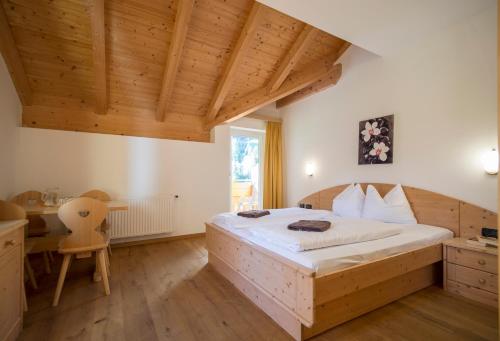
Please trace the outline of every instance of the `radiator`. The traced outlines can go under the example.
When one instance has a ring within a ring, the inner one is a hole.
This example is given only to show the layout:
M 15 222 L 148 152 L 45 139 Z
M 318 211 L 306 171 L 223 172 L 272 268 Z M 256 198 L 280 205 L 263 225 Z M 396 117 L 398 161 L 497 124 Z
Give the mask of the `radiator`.
M 159 197 L 121 200 L 128 202 L 129 206 L 128 211 L 113 211 L 108 214 L 107 221 L 110 226 L 109 233 L 111 239 L 152 235 L 157 234 L 169 233 L 173 231 L 173 198 L 168 196 Z

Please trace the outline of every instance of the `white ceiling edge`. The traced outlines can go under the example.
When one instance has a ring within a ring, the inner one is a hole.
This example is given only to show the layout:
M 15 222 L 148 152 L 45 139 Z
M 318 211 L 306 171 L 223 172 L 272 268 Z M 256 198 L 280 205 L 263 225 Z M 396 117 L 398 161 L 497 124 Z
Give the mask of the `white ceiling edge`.
M 276 106 L 276 102 L 271 102 L 273 103 L 268 104 L 265 106 L 258 109 L 251 113 L 256 114 L 263 115 L 276 118 L 281 118 L 281 115 L 279 111 Z
M 291 16 L 381 56 L 388 56 L 405 47 L 418 42 L 455 23 L 489 9 L 496 11 L 496 0 L 315 0 L 311 1 L 297 0 L 258 0 L 259 2 Z

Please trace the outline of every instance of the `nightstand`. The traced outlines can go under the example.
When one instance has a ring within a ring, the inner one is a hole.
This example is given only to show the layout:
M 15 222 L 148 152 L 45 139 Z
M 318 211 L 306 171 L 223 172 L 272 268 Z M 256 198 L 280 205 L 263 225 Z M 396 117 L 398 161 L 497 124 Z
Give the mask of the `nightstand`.
M 466 242 L 467 238 L 454 238 L 443 243 L 443 263 L 444 269 L 443 273 L 444 285 L 445 290 L 491 306 L 498 307 L 498 265 L 497 254 L 498 252 L 496 248 L 471 245 Z

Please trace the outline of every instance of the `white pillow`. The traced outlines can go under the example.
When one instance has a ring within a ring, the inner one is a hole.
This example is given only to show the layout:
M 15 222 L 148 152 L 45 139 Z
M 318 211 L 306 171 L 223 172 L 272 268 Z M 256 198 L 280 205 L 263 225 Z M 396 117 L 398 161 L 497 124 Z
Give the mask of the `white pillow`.
M 364 205 L 362 216 L 364 218 L 377 220 L 389 223 L 412 224 L 416 224 L 417 222 L 413 212 L 401 186 L 398 183 L 391 191 L 387 193 L 383 199 L 373 185 L 368 185 Z
M 358 183 L 357 185 L 351 184 L 346 188 L 333 200 L 332 207 L 333 214 L 337 216 L 344 217 L 352 217 L 357 218 L 361 217 L 363 206 L 365 199 L 365 195 L 360 185 Z

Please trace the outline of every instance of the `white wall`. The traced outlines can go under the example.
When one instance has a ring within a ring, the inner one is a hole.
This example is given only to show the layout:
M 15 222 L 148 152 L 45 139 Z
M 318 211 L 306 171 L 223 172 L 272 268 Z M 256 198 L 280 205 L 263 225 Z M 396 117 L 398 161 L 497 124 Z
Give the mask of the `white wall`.
M 11 194 L 14 189 L 15 165 L 15 147 L 17 140 L 17 126 L 20 118 L 21 104 L 18 97 L 3 59 L 0 56 L 0 199 L 5 199 Z
M 387 56 L 428 36 L 437 31 L 494 6 L 497 1 L 493 0 L 354 0 L 316 0 L 312 1 L 296 0 L 257 0 L 275 9 L 305 22 L 381 56 Z
M 229 211 L 230 189 L 230 126 L 221 126 L 216 128 L 215 143 L 206 143 L 166 140 L 108 135 L 27 128 L 19 128 L 19 144 L 17 150 L 15 193 L 33 189 L 42 191 L 51 187 L 59 187 L 62 195 L 76 195 L 93 188 L 102 189 L 115 198 L 141 198 L 159 195 L 180 195 L 175 204 L 175 218 L 174 235 L 204 232 L 204 223 L 217 213 Z M 263 122 L 249 119 L 243 119 L 231 125 L 260 129 L 264 128 Z
M 308 194 L 333 185 L 354 182 L 376 182 L 399 183 L 432 190 L 471 202 L 496 211 L 496 195 L 497 177 L 486 175 L 481 165 L 481 155 L 497 145 L 497 108 L 496 9 L 493 8 L 435 34 L 420 43 L 393 56 L 383 58 L 375 56 L 359 48 L 350 48 L 341 61 L 344 67 L 342 78 L 336 86 L 293 105 L 281 109 L 284 121 L 284 139 L 287 174 L 286 181 L 288 205 L 292 205 Z M 357 165 L 358 121 L 391 113 L 395 113 L 395 136 L 394 165 Z M 304 167 L 307 162 L 314 162 L 318 170 L 311 179 L 304 174 Z

